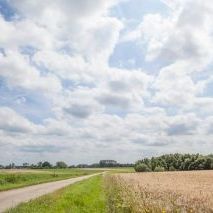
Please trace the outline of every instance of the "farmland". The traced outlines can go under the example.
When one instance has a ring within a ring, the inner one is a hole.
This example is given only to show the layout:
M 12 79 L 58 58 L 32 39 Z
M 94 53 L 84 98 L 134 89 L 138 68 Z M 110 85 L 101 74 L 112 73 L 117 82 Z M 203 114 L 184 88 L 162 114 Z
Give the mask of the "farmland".
M 74 212 L 121 213 L 129 212 L 127 213 L 164 212 L 213 212 L 213 186 L 212 182 L 213 178 L 213 171 L 207 171 L 155 172 L 134 173 L 128 168 L 124 174 L 124 170 L 114 169 L 113 171 L 109 171 L 103 175 L 99 175 L 64 188 L 26 203 L 21 204 L 15 208 L 7 211 L 12 213 L 27 212 L 39 212 L 43 213 L 54 212 Z
M 108 206 L 109 212 L 132 212 L 136 213 L 145 212 L 213 212 L 213 171 L 192 171 L 188 172 L 158 172 L 126 174 L 120 174 L 107 177 L 105 181 L 108 196 Z
M 0 170 L 0 191 L 2 191 L 32 185 L 48 182 L 60 180 L 75 177 L 92 174 L 99 171 L 95 170 L 71 169 L 53 169 L 33 170 L 21 170 L 15 169 L 17 170 Z

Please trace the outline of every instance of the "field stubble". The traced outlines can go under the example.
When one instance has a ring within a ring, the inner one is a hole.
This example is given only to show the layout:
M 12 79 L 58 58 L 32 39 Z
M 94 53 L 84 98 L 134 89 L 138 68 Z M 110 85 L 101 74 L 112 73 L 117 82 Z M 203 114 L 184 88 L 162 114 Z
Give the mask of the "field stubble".
M 108 176 L 105 180 L 106 182 L 106 187 L 108 194 L 108 204 L 109 212 L 130 212 L 134 213 L 147 212 L 213 212 L 213 171 L 194 171 L 190 172 L 170 172 L 148 173 L 121 174 Z

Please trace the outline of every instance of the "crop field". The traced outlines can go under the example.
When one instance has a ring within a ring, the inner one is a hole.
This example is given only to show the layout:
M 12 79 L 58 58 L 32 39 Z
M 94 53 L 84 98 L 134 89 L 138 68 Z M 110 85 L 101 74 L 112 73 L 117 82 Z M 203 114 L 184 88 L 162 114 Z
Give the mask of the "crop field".
M 144 173 L 120 174 L 108 176 L 105 180 L 106 190 L 107 188 L 108 208 L 109 212 L 130 212 L 134 213 L 147 212 L 213 212 L 213 171 L 192 171 L 190 172 L 162 172 L 150 173 L 152 172 Z
M 9 189 L 18 188 L 31 185 L 37 184 L 54 181 L 70 178 L 75 177 L 92 174 L 99 171 L 95 170 L 91 170 L 77 169 L 52 169 L 32 170 L 27 170 L 21 169 L 23 170 L 14 169 L 16 170 L 0 170 L 0 191 L 9 190 Z

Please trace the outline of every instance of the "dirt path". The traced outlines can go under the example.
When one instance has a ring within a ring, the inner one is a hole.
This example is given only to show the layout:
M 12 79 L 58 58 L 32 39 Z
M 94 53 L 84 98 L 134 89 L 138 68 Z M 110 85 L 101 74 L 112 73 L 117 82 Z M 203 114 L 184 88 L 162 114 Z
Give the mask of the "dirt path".
M 34 199 L 38 197 L 55 191 L 59 189 L 74 183 L 87 179 L 91 177 L 103 173 L 99 173 L 95 174 L 84 176 L 74 178 L 70 179 L 53 182 L 40 184 L 26 187 L 23 188 L 0 192 L 0 213 L 1 213 L 10 208 L 14 207 L 19 204 L 23 202 L 26 202 L 32 199 Z

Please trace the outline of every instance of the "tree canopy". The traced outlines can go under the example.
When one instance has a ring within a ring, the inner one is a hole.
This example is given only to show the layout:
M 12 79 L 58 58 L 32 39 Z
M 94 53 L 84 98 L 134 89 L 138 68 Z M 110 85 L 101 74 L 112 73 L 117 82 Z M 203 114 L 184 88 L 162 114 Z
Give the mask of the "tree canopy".
M 208 170 L 213 169 L 213 155 L 208 155 L 206 156 L 198 154 L 181 154 L 175 153 L 177 154 L 168 154 L 157 157 L 147 158 L 141 159 L 143 160 L 138 160 L 135 165 L 135 170 L 140 173 L 139 165 L 146 165 L 149 170 L 154 171 L 177 171 L 198 170 Z
M 56 161 L 56 167 L 59 168 L 67 168 L 68 167 L 66 163 L 62 161 L 58 161 L 57 163 Z

